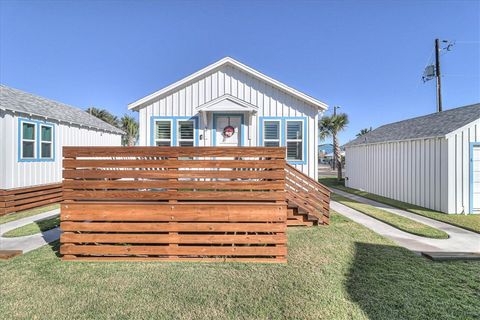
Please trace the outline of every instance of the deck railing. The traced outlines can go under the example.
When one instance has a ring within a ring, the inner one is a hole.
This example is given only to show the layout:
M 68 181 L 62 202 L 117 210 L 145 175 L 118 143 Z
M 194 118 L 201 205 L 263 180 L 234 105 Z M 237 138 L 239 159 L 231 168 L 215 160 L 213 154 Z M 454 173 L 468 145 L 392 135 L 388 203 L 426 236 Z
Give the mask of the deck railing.
M 202 259 L 282 262 L 286 260 L 286 235 L 285 148 L 272 148 L 166 147 L 64 147 L 63 152 L 63 194 L 64 198 L 61 211 L 61 249 L 64 259 L 115 260 L 175 259 L 180 260 Z
M 316 217 L 320 223 L 329 224 L 329 218 L 330 190 L 326 187 L 303 173 L 287 163 L 285 168 L 286 174 L 286 189 L 288 202 L 292 203 L 309 214 Z

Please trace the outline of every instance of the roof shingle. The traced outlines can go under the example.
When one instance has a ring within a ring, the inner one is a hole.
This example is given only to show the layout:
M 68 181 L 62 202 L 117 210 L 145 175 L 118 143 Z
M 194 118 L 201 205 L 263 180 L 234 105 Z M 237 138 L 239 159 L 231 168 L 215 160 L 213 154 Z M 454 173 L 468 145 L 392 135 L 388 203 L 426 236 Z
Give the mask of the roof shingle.
M 386 142 L 406 140 L 426 138 L 442 137 L 460 128 L 477 119 L 480 119 L 480 103 L 466 106 L 435 113 L 384 125 L 372 131 L 345 144 L 347 147 L 351 146 Z
M 0 84 L 0 108 L 13 111 L 44 117 L 61 121 L 99 129 L 115 133 L 122 134 L 123 132 L 119 129 L 93 116 L 82 110 L 69 105 L 58 102 L 41 97 L 16 89 L 5 86 Z

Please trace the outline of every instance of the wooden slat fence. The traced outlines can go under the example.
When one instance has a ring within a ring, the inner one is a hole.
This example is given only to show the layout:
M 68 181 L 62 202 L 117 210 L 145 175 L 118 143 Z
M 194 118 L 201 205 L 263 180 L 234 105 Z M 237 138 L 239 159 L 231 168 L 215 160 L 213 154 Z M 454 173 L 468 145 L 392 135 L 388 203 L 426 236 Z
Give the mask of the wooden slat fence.
M 21 211 L 55 203 L 58 203 L 62 201 L 62 186 L 59 182 L 54 184 L 41 185 L 30 187 L 18 188 L 6 190 L 0 190 L 0 216 L 6 214 Z
M 64 198 L 61 211 L 61 252 L 65 260 L 229 260 L 275 262 L 285 262 L 287 251 L 285 234 L 287 214 L 285 184 L 285 148 L 273 148 L 165 147 L 64 147 L 63 194 Z

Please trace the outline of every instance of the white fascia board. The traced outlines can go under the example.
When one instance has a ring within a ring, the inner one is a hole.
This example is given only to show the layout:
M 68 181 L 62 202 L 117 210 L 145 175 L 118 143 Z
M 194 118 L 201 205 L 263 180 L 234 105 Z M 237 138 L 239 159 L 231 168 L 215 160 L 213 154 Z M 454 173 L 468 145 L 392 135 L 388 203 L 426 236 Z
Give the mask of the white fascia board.
M 249 111 L 258 112 L 259 107 L 244 101 L 228 94 L 225 94 L 211 101 L 196 107 L 196 110 L 201 111 L 233 111 L 231 110 L 238 111 Z M 226 101 L 231 105 L 230 108 L 223 110 L 222 103 Z
M 479 118 L 451 132 L 445 135 L 446 139 L 448 139 L 458 133 L 476 124 L 476 123 L 480 124 L 480 118 Z
M 231 65 L 269 84 L 274 87 L 291 95 L 306 103 L 316 107 L 321 110 L 328 110 L 328 105 L 316 99 L 298 91 L 278 81 L 263 74 L 256 70 L 241 63 L 230 57 L 226 57 L 188 76 L 160 90 L 155 92 L 128 105 L 129 110 L 135 109 L 136 110 L 149 103 L 151 100 L 156 99 L 206 74 L 225 65 Z

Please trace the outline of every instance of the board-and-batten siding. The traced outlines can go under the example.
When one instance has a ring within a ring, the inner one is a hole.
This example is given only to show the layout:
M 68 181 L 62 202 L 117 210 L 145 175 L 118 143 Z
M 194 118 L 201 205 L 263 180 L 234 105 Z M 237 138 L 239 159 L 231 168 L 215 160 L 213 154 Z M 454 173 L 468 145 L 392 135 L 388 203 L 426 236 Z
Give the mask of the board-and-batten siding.
M 446 139 L 441 138 L 412 140 L 347 147 L 346 154 L 346 186 L 390 198 L 432 209 L 446 212 L 448 207 L 447 196 L 448 177 L 447 172 L 447 157 L 448 151 Z
M 0 110 L 0 189 L 6 189 L 6 184 L 7 186 L 6 178 L 5 180 L 7 170 L 6 166 L 7 148 L 6 139 L 7 135 L 6 130 L 6 126 L 5 124 L 7 120 L 5 119 L 10 116 L 4 110 Z
M 316 179 L 318 175 L 316 163 L 318 156 L 316 131 L 318 118 L 318 111 L 314 108 L 290 95 L 283 92 L 234 67 L 224 66 L 201 78 L 193 81 L 140 109 L 139 114 L 140 145 L 150 145 L 150 120 L 152 116 L 199 116 L 196 110 L 197 107 L 224 95 L 228 94 L 251 104 L 259 107 L 259 111 L 250 120 L 246 112 L 244 117 L 245 123 L 244 141 L 246 146 L 258 146 L 258 125 L 259 117 L 306 117 L 307 135 L 305 142 L 307 146 L 307 165 L 295 165 L 298 169 Z M 210 146 L 212 142 L 212 115 L 208 113 L 208 128 L 203 130 L 203 121 L 199 118 L 200 132 L 204 139 L 199 141 L 200 146 Z
M 62 178 L 61 172 L 62 168 L 62 146 L 121 146 L 121 136 L 118 134 L 108 133 L 103 131 L 71 125 L 64 124 L 54 120 L 48 119 L 47 122 L 55 125 L 54 137 L 55 157 L 55 161 L 43 162 L 18 162 L 18 118 L 30 118 L 22 115 L 18 116 L 6 111 L 1 119 L 0 129 L 1 135 L 2 155 L 0 177 L 2 183 L 0 189 L 5 189 L 25 187 L 52 183 L 61 182 Z M 41 118 L 29 117 L 33 120 L 45 121 Z
M 448 171 L 449 181 L 453 182 L 448 184 L 448 213 L 458 213 L 471 212 L 470 203 L 470 194 L 471 190 L 470 175 L 470 161 L 471 157 L 470 152 L 470 144 L 473 142 L 480 142 L 480 119 L 479 119 L 466 126 L 455 131 L 447 135 L 449 156 L 448 161 Z

